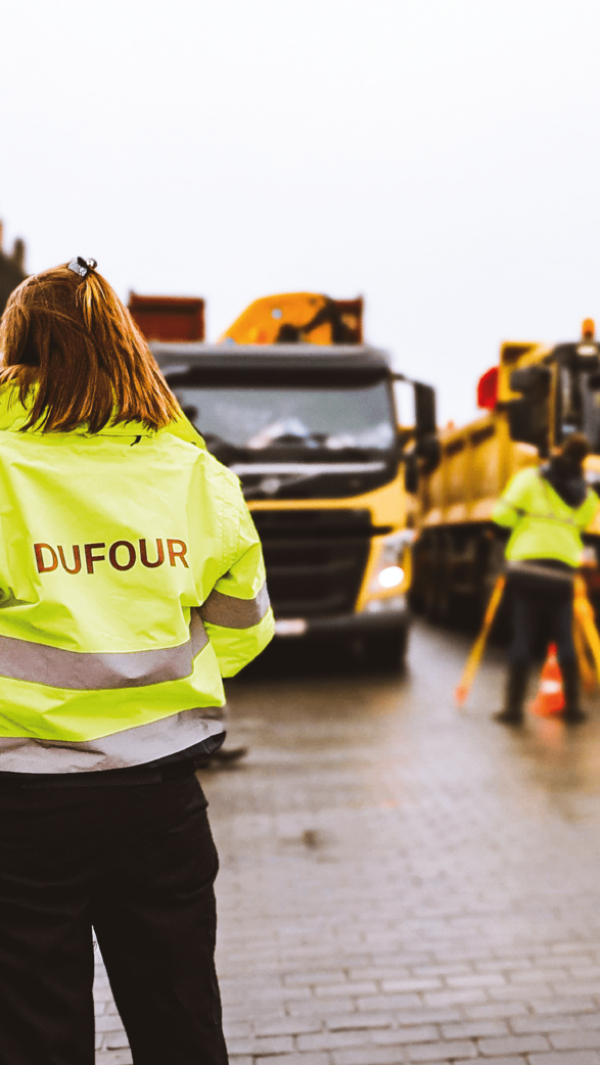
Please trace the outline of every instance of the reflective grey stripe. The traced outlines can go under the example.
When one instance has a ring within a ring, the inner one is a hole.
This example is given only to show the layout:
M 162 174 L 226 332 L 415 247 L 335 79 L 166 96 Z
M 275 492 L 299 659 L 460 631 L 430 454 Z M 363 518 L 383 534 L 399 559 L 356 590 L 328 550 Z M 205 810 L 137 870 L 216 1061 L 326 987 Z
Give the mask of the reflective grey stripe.
M 191 610 L 190 639 L 184 644 L 175 647 L 135 652 L 113 653 L 81 653 L 8 637 L 0 637 L 0 676 L 66 689 L 87 690 L 104 690 L 145 686 L 167 681 L 183 679 L 193 673 L 193 659 L 209 641 L 198 611 Z
M 200 612 L 203 620 L 209 623 L 233 629 L 246 629 L 258 624 L 266 614 L 270 606 L 270 602 L 266 582 L 255 598 L 250 600 L 245 600 L 226 595 L 213 590 L 201 608 Z
M 578 572 L 574 566 L 571 570 L 565 570 L 521 560 L 509 560 L 506 564 L 507 573 L 522 573 L 559 581 L 572 583 Z
M 76 774 L 80 772 L 92 772 L 140 765 L 184 750 L 211 736 L 220 734 L 224 729 L 228 709 L 225 705 L 220 707 L 202 707 L 178 712 L 145 725 L 132 727 L 91 741 L 40 740 L 28 737 L 0 737 L 0 771 L 5 772 Z
M 257 474 L 287 475 L 294 474 L 353 474 L 371 472 L 377 472 L 385 468 L 386 463 L 381 461 L 373 462 L 341 463 L 243 463 L 234 464 L 229 468 L 238 476 Z

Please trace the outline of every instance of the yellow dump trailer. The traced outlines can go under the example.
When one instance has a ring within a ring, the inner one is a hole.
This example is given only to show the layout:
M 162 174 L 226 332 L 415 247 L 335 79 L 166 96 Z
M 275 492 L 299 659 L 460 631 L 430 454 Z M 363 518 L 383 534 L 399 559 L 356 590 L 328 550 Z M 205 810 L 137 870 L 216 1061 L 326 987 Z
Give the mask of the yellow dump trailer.
M 597 490 L 600 485 L 600 346 L 595 342 L 593 322 L 587 320 L 581 341 L 556 345 L 508 342 L 501 347 L 499 364 L 481 378 L 478 388 L 478 402 L 488 413 L 460 429 L 450 428 L 439 433 L 439 452 L 434 467 L 420 473 L 416 523 L 419 528 L 413 558 L 413 599 L 433 620 L 449 620 L 454 605 L 468 601 L 479 614 L 488 598 L 503 559 L 503 544 L 494 536 L 491 516 L 495 502 L 513 474 L 525 466 L 539 464 L 572 430 L 586 433 L 593 452 L 586 461 L 586 478 Z M 598 518 L 586 533 L 586 572 L 591 594 L 600 594 L 600 572 L 595 567 L 600 559 L 600 522 Z

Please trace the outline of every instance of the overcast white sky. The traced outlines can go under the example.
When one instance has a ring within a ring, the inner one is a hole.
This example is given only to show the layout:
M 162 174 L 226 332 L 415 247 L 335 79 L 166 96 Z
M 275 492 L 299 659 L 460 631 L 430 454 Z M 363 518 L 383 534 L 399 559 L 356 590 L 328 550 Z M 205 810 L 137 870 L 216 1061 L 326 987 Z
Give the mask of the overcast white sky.
M 600 316 L 599 48 L 600 3 L 590 0 L 143 0 L 18 0 L 11 0 L 2 11 L 0 212 L 8 245 L 17 234 L 27 241 L 27 268 L 34 272 L 76 255 L 92 256 L 123 298 L 130 292 L 201 295 L 207 299 L 208 339 L 215 339 L 255 296 L 309 289 L 342 298 L 366 297 L 366 338 L 392 351 L 398 368 L 437 385 L 441 417 L 463 422 L 473 414 L 476 378 L 495 361 L 501 339 L 568 339 L 576 337 L 583 316 Z

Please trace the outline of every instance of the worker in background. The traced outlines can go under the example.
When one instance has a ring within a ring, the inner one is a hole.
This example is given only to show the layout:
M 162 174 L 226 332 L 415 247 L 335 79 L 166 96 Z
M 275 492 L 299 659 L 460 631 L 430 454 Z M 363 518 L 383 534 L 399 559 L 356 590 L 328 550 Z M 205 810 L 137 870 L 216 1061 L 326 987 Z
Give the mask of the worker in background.
M 224 741 L 222 676 L 231 676 L 260 653 L 274 632 L 261 547 L 237 478 L 211 455 L 182 413 L 129 314 L 91 260 L 78 259 L 25 280 L 12 294 L 0 325 L 0 809 L 0 1065 L 90 1065 L 94 1062 L 93 926 L 136 1065 L 227 1065 L 214 960 L 216 917 L 213 885 L 219 864 L 195 767 Z
M 573 639 L 573 599 L 574 577 L 580 564 L 583 547 L 581 533 L 592 521 L 600 501 L 595 493 L 586 484 L 581 463 L 589 452 L 588 440 L 582 435 L 574 432 L 553 453 L 548 463 L 539 468 L 531 467 L 517 473 L 498 502 L 492 516 L 495 523 L 512 531 L 506 549 L 508 584 L 512 615 L 512 640 L 509 651 L 509 668 L 504 709 L 495 717 L 498 721 L 511 725 L 521 725 L 529 671 L 536 644 L 536 639 L 543 625 L 544 635 L 557 645 L 566 703 L 563 717 L 572 724 L 581 721 L 585 716 L 579 705 L 579 683 L 577 662 Z

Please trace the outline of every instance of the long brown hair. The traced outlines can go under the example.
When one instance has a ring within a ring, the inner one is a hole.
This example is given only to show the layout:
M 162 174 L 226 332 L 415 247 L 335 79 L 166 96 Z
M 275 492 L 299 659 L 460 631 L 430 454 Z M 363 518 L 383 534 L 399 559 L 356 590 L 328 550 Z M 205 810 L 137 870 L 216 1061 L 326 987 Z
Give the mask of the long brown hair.
M 36 426 L 46 432 L 69 432 L 83 425 L 94 434 L 110 423 L 140 422 L 157 431 L 181 414 L 180 409 L 162 376 L 145 341 L 127 310 L 106 280 L 91 268 L 83 278 L 65 264 L 28 278 L 12 293 L 0 323 L 0 349 L 2 356 L 0 383 L 17 382 L 21 403 L 33 392 L 34 401 L 25 429 Z

